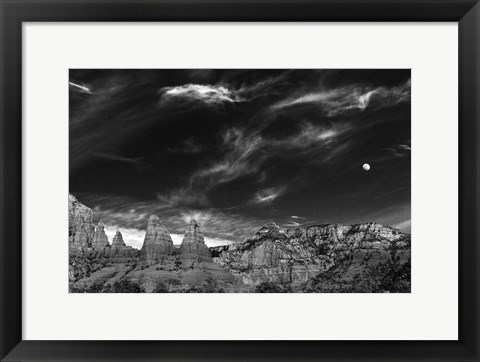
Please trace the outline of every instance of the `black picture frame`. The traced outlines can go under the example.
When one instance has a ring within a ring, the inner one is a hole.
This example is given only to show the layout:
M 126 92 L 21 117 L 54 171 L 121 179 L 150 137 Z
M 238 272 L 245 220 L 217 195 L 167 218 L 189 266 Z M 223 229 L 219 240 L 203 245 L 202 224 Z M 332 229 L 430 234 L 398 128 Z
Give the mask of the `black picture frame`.
M 480 159 L 479 155 L 480 45 L 480 4 L 474 0 L 364 0 L 298 0 L 262 0 L 258 1 L 240 0 L 139 0 L 104 1 L 81 0 L 0 0 L 1 24 L 1 120 L 0 124 L 1 146 L 0 172 L 1 178 L 1 205 L 0 230 L 1 236 L 0 357 L 2 361 L 171 361 L 282 361 L 325 360 L 452 361 L 479 361 L 479 356 L 479 185 Z M 458 22 L 459 98 L 459 315 L 459 341 L 40 341 L 22 340 L 22 22 L 74 22 L 205 21 L 310 21 L 360 22 L 364 21 L 399 22 L 423 21 L 434 22 Z

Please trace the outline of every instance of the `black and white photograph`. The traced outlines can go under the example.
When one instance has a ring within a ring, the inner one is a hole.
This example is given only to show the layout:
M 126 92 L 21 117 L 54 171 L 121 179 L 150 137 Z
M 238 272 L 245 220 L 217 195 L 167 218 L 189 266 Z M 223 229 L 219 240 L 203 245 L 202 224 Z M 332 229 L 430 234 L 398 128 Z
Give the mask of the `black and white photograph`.
M 411 69 L 69 69 L 69 184 L 68 207 L 69 293 L 411 293 Z

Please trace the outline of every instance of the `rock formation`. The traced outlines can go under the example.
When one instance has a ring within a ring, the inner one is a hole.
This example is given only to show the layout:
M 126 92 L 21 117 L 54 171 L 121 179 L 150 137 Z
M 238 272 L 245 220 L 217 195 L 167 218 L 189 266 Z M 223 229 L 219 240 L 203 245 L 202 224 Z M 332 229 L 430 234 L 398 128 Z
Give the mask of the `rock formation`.
M 205 244 L 203 235 L 200 234 L 199 230 L 199 226 L 193 218 L 190 222 L 179 250 L 181 256 L 184 258 L 192 257 L 196 259 L 202 260 L 211 261 L 211 255 L 209 249 Z
M 240 276 L 245 283 L 253 286 L 263 282 L 273 282 L 294 287 L 299 287 L 313 277 L 326 271 L 340 263 L 355 263 L 354 271 L 361 272 L 360 265 L 376 265 L 390 259 L 390 252 L 392 244 L 399 249 L 398 256 L 405 261 L 410 256 L 410 236 L 395 229 L 383 226 L 377 223 L 369 223 L 354 225 L 316 225 L 301 229 L 282 230 L 273 222 L 260 228 L 253 237 L 249 238 L 243 243 L 226 246 L 211 248 L 214 262 Z
M 281 229 L 280 228 L 275 222 L 271 222 L 267 224 L 266 224 L 256 231 L 255 236 L 257 236 L 261 235 L 271 237 L 269 238 L 281 237 L 286 235 L 285 231 Z
M 143 245 L 141 249 L 141 254 L 144 259 L 148 261 L 152 261 L 163 256 L 170 255 L 174 253 L 174 249 L 173 242 L 170 235 L 168 231 L 156 215 L 151 215 L 148 221 L 147 229 Z
M 95 227 L 93 223 L 93 214 L 92 210 L 78 201 L 73 195 L 69 194 L 68 205 L 69 214 L 68 212 L 69 230 L 69 247 L 78 250 L 83 250 L 89 247 L 92 243 L 95 231 Z
M 120 231 L 117 231 L 114 237 L 113 236 L 112 244 L 112 248 L 125 247 L 126 245 L 123 239 L 123 237 Z
M 376 223 L 364 223 L 353 225 L 324 224 L 284 230 L 273 222 L 264 225 L 253 235 L 241 243 L 208 248 L 195 220 L 190 221 L 183 240 L 179 247 L 175 247 L 168 231 L 156 215 L 150 216 L 143 245 L 141 250 L 126 245 L 121 233 L 117 231 L 110 246 L 102 221 L 94 228 L 92 210 L 69 194 L 69 243 L 70 251 L 69 278 L 71 291 L 109 292 L 121 285 L 131 283 L 148 292 L 346 292 L 410 292 L 410 264 L 411 236 L 396 229 Z
M 92 246 L 95 249 L 100 249 L 105 248 L 110 246 L 110 244 L 108 240 L 108 238 L 104 230 L 104 224 L 101 220 L 98 224 L 93 237 Z
M 132 247 L 125 244 L 123 237 L 120 231 L 117 231 L 113 238 L 111 246 L 108 254 L 112 257 L 116 258 L 118 262 L 118 260 L 123 258 L 138 257 L 140 253 L 140 251 Z

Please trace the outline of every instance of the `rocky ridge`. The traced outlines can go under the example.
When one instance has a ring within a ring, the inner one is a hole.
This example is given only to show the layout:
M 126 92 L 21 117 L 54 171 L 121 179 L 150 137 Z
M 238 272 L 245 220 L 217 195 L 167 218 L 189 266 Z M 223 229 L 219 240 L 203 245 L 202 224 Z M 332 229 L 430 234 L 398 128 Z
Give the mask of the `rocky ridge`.
M 398 230 L 375 223 L 368 223 L 353 225 L 333 225 L 329 224 L 309 226 L 305 228 L 301 228 L 282 230 L 273 222 L 262 227 L 250 238 L 246 239 L 244 243 L 211 248 L 214 262 L 223 267 L 227 268 L 247 285 L 256 285 L 266 282 L 272 282 L 287 286 L 298 292 L 310 279 L 331 269 L 340 264 L 354 265 L 344 276 L 362 274 L 369 268 L 390 260 L 392 247 L 394 247 L 396 255 L 402 262 L 408 262 L 410 255 L 410 236 Z

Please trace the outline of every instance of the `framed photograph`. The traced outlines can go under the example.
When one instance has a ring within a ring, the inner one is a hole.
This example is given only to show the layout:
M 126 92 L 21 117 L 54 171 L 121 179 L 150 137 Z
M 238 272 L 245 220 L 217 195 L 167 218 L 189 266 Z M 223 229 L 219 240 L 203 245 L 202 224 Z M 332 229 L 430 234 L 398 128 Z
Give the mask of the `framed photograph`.
M 475 0 L 389 1 L 185 1 L 1 1 L 1 59 L 1 305 L 0 354 L 1 361 L 100 360 L 145 361 L 298 361 L 306 360 L 479 361 L 479 193 L 480 5 Z
M 411 293 L 411 69 L 69 69 L 69 293 Z M 100 92 L 103 98 L 94 101 Z

